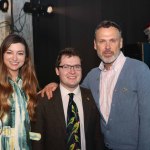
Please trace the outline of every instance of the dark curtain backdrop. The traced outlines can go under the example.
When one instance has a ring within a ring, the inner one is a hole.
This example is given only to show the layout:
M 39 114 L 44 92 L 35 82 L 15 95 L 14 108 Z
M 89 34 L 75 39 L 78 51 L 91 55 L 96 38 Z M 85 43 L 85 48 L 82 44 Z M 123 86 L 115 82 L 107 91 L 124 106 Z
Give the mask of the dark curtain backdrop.
M 83 59 L 83 78 L 89 70 L 94 67 L 99 65 L 100 62 L 93 47 L 94 30 L 97 24 L 101 21 L 106 19 L 110 19 L 118 23 L 122 27 L 124 40 L 124 44 L 127 44 L 141 42 L 146 42 L 147 38 L 143 31 L 144 31 L 145 27 L 150 21 L 150 0 L 128 0 L 124 1 L 116 0 L 40 0 L 31 0 L 31 2 L 36 4 L 39 3 L 42 5 L 48 5 L 50 4 L 55 7 L 56 13 L 48 15 L 33 15 L 33 28 L 34 46 L 34 50 L 35 62 L 36 70 L 41 87 L 45 86 L 48 83 L 54 81 L 58 81 L 55 72 L 55 62 L 58 52 L 62 49 L 66 47 L 74 47 L 79 50 Z

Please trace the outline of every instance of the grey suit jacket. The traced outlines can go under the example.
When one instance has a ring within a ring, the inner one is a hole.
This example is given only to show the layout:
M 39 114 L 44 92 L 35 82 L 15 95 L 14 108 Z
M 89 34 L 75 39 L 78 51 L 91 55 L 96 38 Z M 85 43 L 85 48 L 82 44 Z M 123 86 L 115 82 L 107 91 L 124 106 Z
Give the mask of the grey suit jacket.
M 66 127 L 64 113 L 60 90 L 58 87 L 55 92 L 53 94 L 53 98 L 49 101 L 46 96 L 43 99 L 39 94 L 37 98 L 39 102 L 36 111 L 37 122 L 32 123 L 32 131 L 35 132 L 41 133 L 42 137 L 40 141 L 33 141 L 33 150 L 67 150 L 66 139 Z M 86 150 L 103 150 L 104 143 L 103 141 L 103 137 L 100 131 L 100 123 L 99 112 L 96 106 L 90 91 L 84 88 L 81 88 L 81 92 L 83 105 L 84 117 L 84 126 L 85 130 L 86 146 Z
M 110 114 L 109 119 L 107 125 L 102 116 L 101 122 L 102 132 L 104 133 L 105 143 L 110 149 L 117 150 L 150 150 L 150 71 L 147 65 L 140 61 L 131 58 L 127 58 L 125 63 L 121 71 L 115 87 L 114 89 L 112 101 Z M 82 86 L 89 88 L 92 92 L 92 94 L 97 105 L 98 108 L 100 102 L 99 98 L 100 94 L 99 91 L 100 91 L 99 87 L 101 71 L 98 67 L 91 70 L 83 81 Z

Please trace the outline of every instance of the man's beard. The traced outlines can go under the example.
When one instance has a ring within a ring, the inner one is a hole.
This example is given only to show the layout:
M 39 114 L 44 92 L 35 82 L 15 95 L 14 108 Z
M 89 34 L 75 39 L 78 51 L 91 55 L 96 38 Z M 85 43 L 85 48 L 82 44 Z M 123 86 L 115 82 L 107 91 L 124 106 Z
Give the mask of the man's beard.
M 115 62 L 115 61 L 118 57 L 120 53 L 119 51 L 117 54 L 112 56 L 109 58 L 105 58 L 104 56 L 100 56 L 101 59 L 104 64 L 111 64 Z

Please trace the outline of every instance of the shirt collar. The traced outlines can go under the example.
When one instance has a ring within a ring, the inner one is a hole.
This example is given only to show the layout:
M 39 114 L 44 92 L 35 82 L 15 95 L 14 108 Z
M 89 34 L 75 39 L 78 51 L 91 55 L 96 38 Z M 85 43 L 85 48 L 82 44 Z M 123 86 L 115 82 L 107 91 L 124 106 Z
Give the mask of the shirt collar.
M 9 82 L 13 85 L 13 84 L 17 84 L 21 89 L 22 85 L 22 80 L 20 76 L 19 75 L 16 79 L 16 81 L 13 81 L 9 76 L 8 78 Z
M 110 69 L 114 69 L 116 71 L 121 67 L 119 66 L 123 63 L 120 62 L 124 62 L 126 58 L 122 52 L 120 52 L 119 56 L 117 58 L 113 63 Z M 103 64 L 102 60 L 99 66 L 99 69 L 103 71 L 105 71 L 106 70 L 104 66 L 104 62 Z
M 80 91 L 79 85 L 76 87 L 74 91 L 70 91 L 63 87 L 61 83 L 60 84 L 60 89 L 62 97 L 63 97 L 69 94 L 70 93 L 74 93 L 76 96 Z

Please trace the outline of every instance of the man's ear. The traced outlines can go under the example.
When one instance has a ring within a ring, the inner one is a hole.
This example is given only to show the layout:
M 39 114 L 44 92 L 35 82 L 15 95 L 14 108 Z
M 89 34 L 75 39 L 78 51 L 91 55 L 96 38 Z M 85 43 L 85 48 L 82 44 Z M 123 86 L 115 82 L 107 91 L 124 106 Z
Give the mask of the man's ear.
M 58 68 L 55 68 L 56 75 L 59 76 L 59 72 Z
M 120 50 L 123 46 L 123 38 L 121 38 L 120 43 Z

